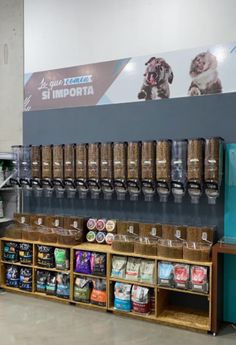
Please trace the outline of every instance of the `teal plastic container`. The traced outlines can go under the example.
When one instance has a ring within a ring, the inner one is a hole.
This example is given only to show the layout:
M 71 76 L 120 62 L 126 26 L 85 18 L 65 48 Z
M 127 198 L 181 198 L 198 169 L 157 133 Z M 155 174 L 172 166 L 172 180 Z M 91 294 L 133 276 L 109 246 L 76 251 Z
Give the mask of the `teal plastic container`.
M 230 237 L 236 237 L 236 144 L 226 144 L 225 177 L 225 200 L 224 223 L 224 235 Z M 225 255 L 224 262 L 224 321 L 236 323 L 236 255 Z

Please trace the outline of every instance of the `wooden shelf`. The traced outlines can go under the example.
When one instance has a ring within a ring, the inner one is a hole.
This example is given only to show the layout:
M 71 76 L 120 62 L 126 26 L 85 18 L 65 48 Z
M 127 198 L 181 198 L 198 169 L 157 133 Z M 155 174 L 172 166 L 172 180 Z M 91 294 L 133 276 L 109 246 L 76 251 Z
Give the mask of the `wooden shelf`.
M 109 245 L 104 245 L 93 243 L 89 243 L 85 242 L 73 247 L 74 250 L 78 250 L 91 251 L 105 253 L 110 253 L 111 251 L 111 246 Z
M 84 307 L 89 309 L 93 308 L 94 309 L 107 310 L 107 307 L 105 306 L 101 306 L 89 303 L 86 303 L 73 300 L 72 302 L 76 304 Z
M 24 267 L 33 268 L 33 263 L 32 265 L 28 264 L 26 264 L 18 262 L 10 262 L 2 260 L 1 259 L 1 263 L 11 265 L 20 266 Z
M 35 291 L 33 294 L 34 295 L 38 297 L 46 298 L 52 300 L 68 303 L 73 302 L 70 299 L 62 298 L 52 295 L 48 295 L 45 293 L 43 293 Z
M 157 260 L 160 261 L 166 261 L 176 263 L 180 263 L 192 265 L 201 266 L 206 266 L 210 267 L 212 266 L 212 262 L 207 262 L 193 261 L 181 259 L 169 258 L 168 258 L 157 256 Z
M 109 280 L 115 282 L 120 282 L 122 283 L 135 285 L 142 286 L 146 287 L 155 288 L 156 285 L 154 284 L 141 282 L 139 281 L 133 281 L 125 279 L 120 278 L 116 278 L 110 277 Z
M 81 276 L 91 278 L 102 279 L 106 279 L 106 276 L 100 276 L 91 274 L 87 274 L 75 272 L 72 273 L 76 276 Z
M 158 257 L 156 256 L 143 255 L 139 254 L 133 253 L 120 252 L 111 250 L 110 252 L 111 254 L 116 256 L 120 256 L 135 257 L 142 258 L 150 260 L 157 260 Z
M 128 312 L 116 309 L 113 307 L 109 307 L 108 310 L 116 314 L 127 316 L 134 318 L 140 319 L 151 320 L 156 321 L 157 319 L 154 314 L 143 314 L 132 312 Z
M 2 284 L 1 287 L 2 288 L 6 290 L 7 291 L 17 292 L 21 293 L 30 294 L 34 295 L 34 292 L 20 289 L 18 288 L 8 286 L 4 284 Z
M 54 268 L 50 268 L 38 266 L 33 266 L 34 269 L 39 270 L 48 271 L 57 272 L 61 273 L 70 274 L 70 270 L 62 270 Z
M 74 246 L 72 245 L 65 245 L 57 243 L 50 243 L 38 241 L 33 241 L 21 239 L 16 239 L 4 237 L 0 239 L 3 241 L 7 241 L 21 243 L 26 243 L 38 245 L 48 246 L 60 248 L 66 248 L 70 249 Z
M 173 325 L 185 328 L 187 328 L 205 331 L 210 331 L 210 328 L 209 315 L 206 313 L 195 310 L 187 309 L 180 307 L 174 307 L 168 306 L 157 318 L 158 321 L 170 325 L 174 326 Z
M 209 293 L 195 292 L 195 291 L 180 289 L 173 288 L 161 286 L 157 285 L 157 288 L 161 290 L 166 290 L 176 292 L 186 293 L 188 294 L 199 295 L 205 297 L 209 297 Z

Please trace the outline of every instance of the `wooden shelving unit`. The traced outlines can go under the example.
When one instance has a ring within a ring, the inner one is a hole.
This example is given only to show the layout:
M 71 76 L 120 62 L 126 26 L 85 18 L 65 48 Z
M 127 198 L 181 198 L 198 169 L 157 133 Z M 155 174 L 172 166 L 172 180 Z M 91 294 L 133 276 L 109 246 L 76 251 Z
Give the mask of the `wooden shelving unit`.
M 11 239 L 7 238 L 1 238 L 1 254 L 3 249 L 2 245 L 4 241 L 28 243 L 32 244 L 33 248 L 33 261 L 32 265 L 26 265 L 19 263 L 10 263 L 3 260 L 1 255 L 1 284 L 7 291 L 21 293 L 50 300 L 62 302 L 80 306 L 84 308 L 111 312 L 120 315 L 139 319 L 198 331 L 207 332 L 211 331 L 212 290 L 212 262 L 201 262 L 189 261 L 178 259 L 165 258 L 157 256 L 148 256 L 131 253 L 114 252 L 109 245 L 104 245 L 85 243 L 75 246 L 62 245 L 55 243 L 44 243 Z M 168 287 L 158 286 L 157 269 L 159 261 L 165 261 L 195 265 L 206 266 L 209 271 L 209 292 L 205 294 L 204 293 L 178 289 Z M 144 315 L 133 312 L 127 312 L 114 309 L 114 284 L 118 282 L 138 285 L 153 289 L 155 297 L 155 312 L 152 314 Z M 149 283 L 129 280 L 122 278 L 111 277 L 112 259 L 113 255 L 129 257 L 138 257 L 142 259 L 153 260 L 155 264 L 154 279 L 154 283 Z M 35 288 L 36 274 L 36 270 L 46 270 L 54 272 L 70 273 L 70 298 L 66 299 L 37 292 Z M 74 300 L 74 284 L 75 278 L 81 276 L 90 279 L 105 279 L 107 288 L 107 302 L 106 306 L 101 306 L 88 303 L 79 302 Z M 45 268 L 38 265 L 36 261 L 37 249 L 37 244 L 62 248 L 66 248 L 70 249 L 70 269 L 66 271 L 60 270 L 53 268 Z M 106 276 L 79 273 L 74 271 L 75 267 L 75 252 L 79 250 L 97 252 L 106 254 Z M 24 267 L 31 267 L 33 272 L 33 287 L 32 292 L 28 292 L 6 286 L 5 281 L 5 264 L 12 264 Z M 199 299 L 204 307 L 198 309 L 198 305 L 190 309 L 175 302 L 175 293 L 178 301 L 180 296 L 185 299 L 190 298 L 193 302 Z

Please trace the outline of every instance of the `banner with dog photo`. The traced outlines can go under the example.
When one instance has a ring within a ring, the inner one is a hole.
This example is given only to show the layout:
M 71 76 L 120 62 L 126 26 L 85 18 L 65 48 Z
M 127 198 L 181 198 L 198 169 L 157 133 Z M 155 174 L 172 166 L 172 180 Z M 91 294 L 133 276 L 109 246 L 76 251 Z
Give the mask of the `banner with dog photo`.
M 236 43 L 187 50 L 170 52 L 117 60 L 40 72 L 25 75 L 25 88 L 24 111 L 73 107 L 122 103 L 192 96 L 207 95 L 221 93 L 236 92 L 236 86 L 235 77 L 236 73 Z

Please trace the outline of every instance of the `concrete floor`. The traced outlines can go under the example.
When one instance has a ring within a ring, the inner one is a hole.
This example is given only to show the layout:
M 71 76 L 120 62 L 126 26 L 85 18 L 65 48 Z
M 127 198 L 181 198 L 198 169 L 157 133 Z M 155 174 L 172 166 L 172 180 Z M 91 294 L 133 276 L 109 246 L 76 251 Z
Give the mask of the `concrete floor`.
M 7 345 L 76 345 L 80 344 L 89 345 L 150 345 L 181 345 L 185 344 L 192 345 L 202 344 L 207 345 L 236 345 L 236 331 L 229 327 L 224 330 L 216 337 L 177 329 L 137 320 L 134 320 L 102 312 L 84 309 L 63 304 L 9 293 L 0 296 L 0 333 L 1 337 L 0 344 Z

